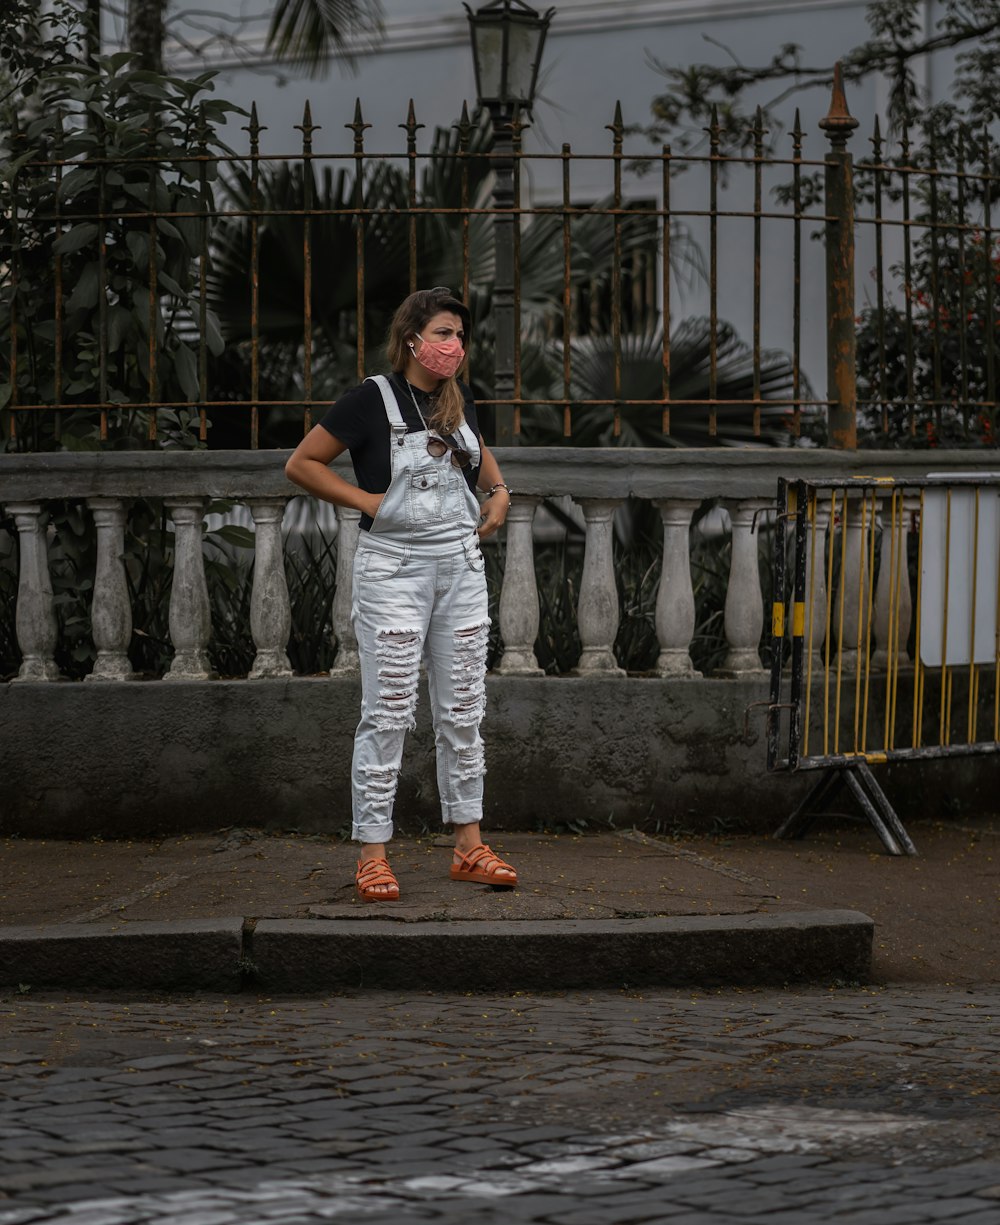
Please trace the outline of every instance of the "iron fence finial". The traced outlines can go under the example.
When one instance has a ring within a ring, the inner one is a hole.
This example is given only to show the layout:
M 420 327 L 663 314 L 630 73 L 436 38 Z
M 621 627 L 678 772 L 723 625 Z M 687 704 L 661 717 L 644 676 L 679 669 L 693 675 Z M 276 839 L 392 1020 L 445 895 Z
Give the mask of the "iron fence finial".
M 363 120 L 363 117 L 360 98 L 358 97 L 356 101 L 353 121 L 343 125 L 354 133 L 354 156 L 361 156 L 364 151 L 364 131 L 372 126 Z
M 472 124 L 469 113 L 467 101 L 463 101 L 462 111 L 459 121 L 452 125 L 458 131 L 461 149 L 466 149 L 471 135 Z
M 881 161 L 882 149 L 882 139 L 879 118 L 877 114 L 874 119 L 873 130 L 873 135 L 868 139 L 873 148 L 873 155 L 876 162 Z
M 409 103 L 406 121 L 398 126 L 407 133 L 408 153 L 415 153 L 417 132 L 425 127 L 422 123 L 418 123 L 415 113 L 414 99 L 410 98 Z
M 859 121 L 851 115 L 847 104 L 843 81 L 842 61 L 837 61 L 834 67 L 834 73 L 830 109 L 826 116 L 819 123 L 820 128 L 826 132 L 834 148 L 843 148 Z
M 304 105 L 302 123 L 292 126 L 302 133 L 303 151 L 304 156 L 310 156 L 312 152 L 312 138 L 313 132 L 320 129 L 320 125 L 315 125 L 312 120 L 311 107 L 310 101 L 307 99 Z
M 250 115 L 248 124 L 243 126 L 242 130 L 247 131 L 249 135 L 251 147 L 251 156 L 254 157 L 258 155 L 259 151 L 259 138 L 261 132 L 267 130 L 266 125 L 261 125 L 258 118 L 256 103 L 252 101 Z

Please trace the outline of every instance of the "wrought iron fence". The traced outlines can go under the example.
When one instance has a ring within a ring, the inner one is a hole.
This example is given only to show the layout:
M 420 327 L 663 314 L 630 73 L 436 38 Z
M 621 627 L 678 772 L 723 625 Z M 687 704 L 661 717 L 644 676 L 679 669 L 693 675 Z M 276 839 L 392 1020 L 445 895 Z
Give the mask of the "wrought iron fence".
M 202 122 L 184 149 L 163 157 L 151 114 L 143 146 L 112 157 L 113 134 L 100 132 L 96 151 L 73 152 L 73 124 L 67 119 L 39 159 L 20 134 L 6 184 L 0 300 L 8 446 L 32 450 L 53 441 L 85 447 L 89 429 L 101 440 L 212 441 L 214 445 L 291 445 L 353 381 L 368 373 L 395 304 L 416 286 L 447 282 L 471 303 L 474 321 L 470 377 L 491 428 L 502 417 L 525 442 L 686 443 L 788 441 L 810 423 L 836 447 L 871 441 L 994 443 L 996 418 L 994 180 L 992 149 L 960 142 L 943 165 L 933 144 L 916 150 L 905 135 L 895 156 L 875 128 L 871 157 L 855 163 L 847 144 L 854 128 L 838 75 L 820 156 L 809 157 L 798 117 L 782 157 L 770 147 L 760 114 L 742 150 L 726 151 L 714 119 L 701 154 L 643 147 L 616 108 L 604 151 L 525 152 L 517 116 L 508 150 L 497 153 L 488 124 L 464 110 L 456 125 L 426 137 L 410 103 L 403 148 L 378 149 L 358 104 L 342 151 L 321 150 L 308 104 L 294 152 L 266 149 L 256 108 L 248 118 L 244 152 L 221 151 Z M 514 243 L 513 301 L 496 285 L 496 232 Z M 512 368 L 496 347 L 497 316 L 509 307 L 515 319 Z M 496 171 L 508 153 L 513 161 L 513 203 L 497 202 Z

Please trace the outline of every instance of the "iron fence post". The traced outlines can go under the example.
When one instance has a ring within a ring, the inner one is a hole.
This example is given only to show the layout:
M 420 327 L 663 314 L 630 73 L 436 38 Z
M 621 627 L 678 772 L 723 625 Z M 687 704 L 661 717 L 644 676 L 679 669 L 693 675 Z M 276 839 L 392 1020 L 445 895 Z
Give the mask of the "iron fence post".
M 514 137 L 513 118 L 508 108 L 491 108 L 493 139 L 493 224 L 495 259 L 495 277 L 492 307 L 495 331 L 494 380 L 494 446 L 510 446 L 515 444 L 513 399 L 515 384 L 515 248 Z
M 856 338 L 855 324 L 853 155 L 847 150 L 847 143 L 858 122 L 849 112 L 844 92 L 841 64 L 836 63 L 830 111 L 820 124 L 831 144 L 825 160 L 825 209 L 827 217 L 825 228 L 827 313 L 827 385 L 829 446 L 839 449 L 855 449 L 857 445 Z

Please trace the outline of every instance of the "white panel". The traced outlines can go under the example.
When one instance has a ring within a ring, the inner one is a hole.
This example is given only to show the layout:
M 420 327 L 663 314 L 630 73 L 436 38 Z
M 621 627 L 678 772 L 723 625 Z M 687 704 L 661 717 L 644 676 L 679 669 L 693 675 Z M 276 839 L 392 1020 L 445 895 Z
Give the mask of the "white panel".
M 998 577 L 998 561 L 1000 546 L 1000 492 L 995 487 L 979 488 L 927 489 L 924 499 L 920 603 L 920 659 L 926 667 L 941 667 L 943 656 L 947 666 L 994 663 L 996 649 Z

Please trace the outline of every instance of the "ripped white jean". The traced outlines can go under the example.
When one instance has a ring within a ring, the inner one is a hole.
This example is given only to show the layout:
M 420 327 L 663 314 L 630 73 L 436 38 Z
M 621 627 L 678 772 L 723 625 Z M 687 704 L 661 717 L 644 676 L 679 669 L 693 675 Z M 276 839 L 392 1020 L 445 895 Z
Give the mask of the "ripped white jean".
M 387 842 L 393 833 L 392 813 L 406 732 L 414 726 L 421 657 L 426 663 L 436 747 L 437 776 L 443 822 L 460 824 L 481 821 L 485 759 L 479 726 L 485 710 L 485 671 L 490 621 L 482 557 L 476 544 L 442 557 L 426 557 L 407 549 L 402 558 L 360 547 L 355 559 L 352 617 L 360 652 L 362 683 L 362 712 L 355 738 L 352 770 L 353 838 L 368 843 Z

